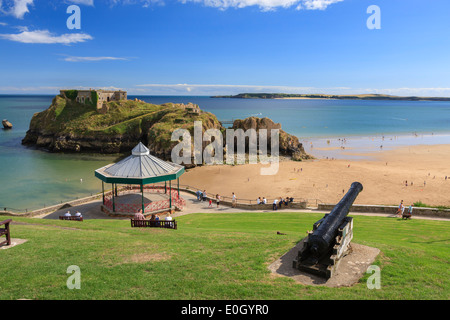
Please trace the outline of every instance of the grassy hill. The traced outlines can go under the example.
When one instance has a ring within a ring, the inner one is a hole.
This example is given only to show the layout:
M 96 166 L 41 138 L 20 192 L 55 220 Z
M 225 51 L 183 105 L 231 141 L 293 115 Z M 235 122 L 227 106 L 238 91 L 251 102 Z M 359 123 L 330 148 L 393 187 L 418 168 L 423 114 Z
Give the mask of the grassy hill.
M 171 148 L 179 142 L 171 142 L 172 131 L 176 128 L 187 129 L 193 134 L 194 121 L 201 121 L 205 129 L 214 128 L 223 129 L 215 115 L 207 112 L 193 113 L 177 104 L 169 103 L 161 105 L 156 105 L 140 101 L 130 101 L 108 102 L 105 109 L 99 112 L 94 105 L 81 104 L 68 98 L 56 96 L 48 109 L 34 115 L 30 123 L 30 127 L 22 143 L 26 145 L 32 145 L 52 151 L 114 153 L 129 152 L 140 140 L 150 146 L 152 150 L 163 157 L 170 152 Z
M 447 221 L 438 221 L 414 219 L 409 221 L 394 218 L 359 216 L 354 216 L 354 243 L 380 248 L 381 252 L 374 264 L 381 268 L 381 290 L 369 290 L 366 285 L 369 273 L 352 287 L 334 288 L 301 285 L 289 278 L 273 276 L 267 267 L 293 247 L 322 215 L 309 213 L 291 213 L 281 212 L 276 214 L 268 213 L 254 213 L 192 214 L 178 217 L 178 230 L 130 228 L 129 220 L 86 220 L 82 222 L 19 218 L 13 218 L 12 233 L 13 238 L 28 239 L 25 243 L 6 250 L 0 250 L 0 299 L 99 299 L 204 300 L 241 299 L 245 300 L 350 299 L 441 299 L 448 300 L 450 296 L 449 245 L 449 225 Z M 81 273 L 81 290 L 69 290 L 66 286 L 67 268 L 72 265 L 80 266 Z M 276 235 L 277 230 L 287 235 Z
M 275 93 L 242 93 L 237 95 L 217 96 L 212 97 L 215 98 L 229 98 L 252 99 L 272 99 L 295 98 L 324 99 L 354 100 L 395 100 L 418 101 L 424 100 L 429 101 L 450 101 L 450 97 L 429 97 L 407 96 L 398 96 L 378 94 L 370 94 L 348 95 L 338 95 L 316 94 L 297 94 Z

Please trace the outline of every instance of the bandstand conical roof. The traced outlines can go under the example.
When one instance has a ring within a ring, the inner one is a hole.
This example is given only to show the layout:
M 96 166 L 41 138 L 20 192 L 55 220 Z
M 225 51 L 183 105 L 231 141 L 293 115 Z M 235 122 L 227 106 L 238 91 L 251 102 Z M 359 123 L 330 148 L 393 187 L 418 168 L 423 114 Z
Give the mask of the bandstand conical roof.
M 132 155 L 114 164 L 110 164 L 95 171 L 95 176 L 103 181 L 107 183 L 132 184 L 147 184 L 160 182 L 164 181 L 175 180 L 184 173 L 184 167 L 174 163 L 164 161 L 156 157 L 151 155 L 149 150 L 145 145 L 140 142 L 132 151 Z

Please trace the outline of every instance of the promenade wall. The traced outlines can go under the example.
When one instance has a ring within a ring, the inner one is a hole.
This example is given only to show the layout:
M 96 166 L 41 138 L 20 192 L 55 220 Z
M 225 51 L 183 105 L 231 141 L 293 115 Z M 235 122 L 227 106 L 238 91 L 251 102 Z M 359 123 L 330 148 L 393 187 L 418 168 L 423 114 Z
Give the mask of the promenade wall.
M 73 207 L 94 201 L 102 201 L 102 194 L 98 194 L 96 195 L 90 196 L 67 202 L 23 213 L 17 213 L 9 211 L 0 211 L 0 214 L 6 216 L 33 217 L 49 214 L 62 209 Z M 357 204 L 350 207 L 350 212 L 373 213 L 391 215 L 397 214 L 396 213 L 398 206 L 366 205 Z M 450 210 L 446 209 L 415 207 L 413 209 L 413 216 L 423 216 L 445 218 L 450 218 Z M 272 203 L 265 204 L 243 203 L 238 201 L 235 208 L 246 210 L 272 210 Z M 282 210 L 296 209 L 295 210 L 307 209 L 307 202 L 292 202 L 287 207 L 283 205 Z M 334 208 L 335 204 L 318 204 L 317 210 L 329 212 Z M 196 192 L 189 188 L 181 188 L 179 190 L 196 196 Z M 219 205 L 232 206 L 232 202 L 229 200 L 221 200 Z M 215 198 L 211 198 L 213 202 L 215 206 Z M 207 197 L 208 201 L 211 197 Z M 111 192 L 107 192 L 106 195 Z
M 350 208 L 350 212 L 373 213 L 380 213 L 384 214 L 393 215 L 397 213 L 398 206 L 393 206 L 371 205 L 354 205 Z M 426 216 L 433 217 L 450 218 L 450 210 L 446 209 L 430 208 L 417 207 L 413 207 L 413 211 L 412 216 Z M 318 210 L 325 211 L 330 211 L 334 208 L 335 204 L 318 204 Z M 405 207 L 405 211 L 409 210 Z

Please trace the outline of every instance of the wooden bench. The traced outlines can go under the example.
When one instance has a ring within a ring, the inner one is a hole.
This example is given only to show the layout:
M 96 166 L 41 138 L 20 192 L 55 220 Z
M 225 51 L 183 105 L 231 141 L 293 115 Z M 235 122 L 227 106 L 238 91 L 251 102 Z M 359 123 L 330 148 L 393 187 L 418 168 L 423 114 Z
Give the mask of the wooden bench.
M 169 221 L 161 220 L 158 221 L 154 220 L 155 221 L 149 220 L 137 220 L 131 219 L 131 227 L 141 227 L 162 228 L 177 229 L 177 222 L 174 220 Z
M 83 221 L 83 217 L 71 216 L 59 216 L 59 219 L 62 220 L 80 221 Z
M 6 241 L 0 242 L 0 245 L 2 245 L 6 243 L 6 245 L 11 245 L 10 227 L 9 226 L 12 221 L 12 219 L 9 219 L 2 222 L 0 222 L 0 226 L 5 226 L 5 228 L 0 228 L 0 236 L 6 235 Z

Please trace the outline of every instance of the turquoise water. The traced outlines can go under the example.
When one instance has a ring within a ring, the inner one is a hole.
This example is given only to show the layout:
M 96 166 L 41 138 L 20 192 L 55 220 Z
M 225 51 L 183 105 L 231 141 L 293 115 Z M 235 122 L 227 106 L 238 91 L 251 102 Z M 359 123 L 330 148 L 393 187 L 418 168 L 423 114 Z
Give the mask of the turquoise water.
M 385 149 L 397 145 L 450 143 L 450 102 L 438 102 L 322 100 L 278 100 L 218 99 L 206 97 L 163 97 L 135 96 L 142 100 L 157 104 L 169 102 L 180 103 L 192 102 L 198 104 L 202 109 L 213 113 L 221 120 L 230 120 L 252 116 L 267 117 L 282 124 L 282 129 L 301 138 L 304 143 L 306 151 L 321 157 L 329 156 L 331 151 L 318 150 L 322 147 L 334 147 L 343 145 L 340 139 L 346 137 L 346 150 L 358 151 L 369 150 L 380 150 L 380 144 Z M 117 156 L 112 156 L 77 154 L 54 154 L 22 146 L 21 142 L 28 128 L 33 113 L 45 110 L 51 103 L 53 96 L 12 96 L 0 95 L 0 119 L 8 119 L 14 126 L 13 130 L 0 130 L 0 209 L 6 208 L 18 211 L 31 210 L 90 195 L 101 191 L 101 182 L 94 177 L 94 170 L 117 160 Z M 342 154 L 335 153 L 335 157 L 342 157 Z
M 54 154 L 22 146 L 21 141 L 24 137 L 28 129 L 31 118 L 34 113 L 42 111 L 49 107 L 53 97 L 49 96 L 0 96 L 0 118 L 9 120 L 14 126 L 12 130 L 0 130 L 0 210 L 6 207 L 15 211 L 21 211 L 30 210 L 52 205 L 97 193 L 101 191 L 101 182 L 94 177 L 94 170 L 114 161 L 118 157 L 110 156 L 88 155 Z
M 199 105 L 201 109 L 212 112 L 221 120 L 241 119 L 254 115 L 261 117 L 268 117 L 274 121 L 282 124 L 282 129 L 290 134 L 306 138 L 363 136 L 374 135 L 389 135 L 410 134 L 414 132 L 427 133 L 450 133 L 450 102 L 406 101 L 373 101 L 351 100 L 276 100 L 254 99 L 235 99 L 200 97 L 138 97 L 142 100 L 158 104 L 169 101 L 176 102 L 183 102 L 190 101 Z

